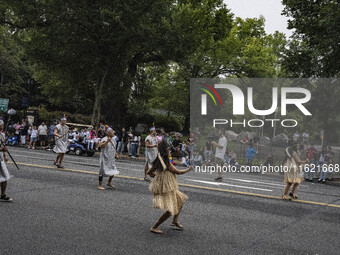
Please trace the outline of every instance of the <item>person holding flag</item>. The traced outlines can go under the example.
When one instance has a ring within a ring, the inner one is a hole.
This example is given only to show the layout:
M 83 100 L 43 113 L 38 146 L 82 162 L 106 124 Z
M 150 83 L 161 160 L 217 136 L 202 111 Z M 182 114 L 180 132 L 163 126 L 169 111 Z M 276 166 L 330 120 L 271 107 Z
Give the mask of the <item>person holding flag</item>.
M 0 152 L 0 179 L 1 192 L 0 201 L 10 202 L 14 200 L 13 199 L 7 196 L 6 193 L 7 186 L 7 182 L 10 178 L 11 177 L 9 172 L 5 163 L 8 161 L 7 156 L 6 158 L 7 147 L 4 145 L 6 144 L 5 133 L 3 132 L 4 126 L 4 122 L 0 118 L 0 151 L 2 154 L 2 156 Z
M 119 170 L 118 172 L 115 162 L 115 158 L 119 159 L 118 153 L 117 155 L 116 152 L 116 140 L 114 137 L 114 132 L 112 128 L 108 127 L 107 126 L 106 131 L 105 130 L 106 136 L 105 137 L 101 139 L 100 145 L 99 145 L 101 149 L 100 158 L 99 184 L 98 189 L 101 190 L 105 190 L 105 188 L 102 184 L 104 175 L 109 177 L 107 184 L 108 188 L 115 188 L 115 186 L 111 183 L 114 176 L 115 175 L 119 174 Z
M 68 149 L 69 144 L 68 137 L 68 133 L 69 129 L 67 125 L 66 124 L 67 117 L 64 115 L 65 116 L 61 118 L 61 123 L 56 126 L 54 132 L 55 139 L 55 143 L 54 152 L 58 154 L 58 155 L 54 164 L 55 165 L 59 168 L 65 168 L 62 166 L 62 162 L 64 158 L 64 156 Z

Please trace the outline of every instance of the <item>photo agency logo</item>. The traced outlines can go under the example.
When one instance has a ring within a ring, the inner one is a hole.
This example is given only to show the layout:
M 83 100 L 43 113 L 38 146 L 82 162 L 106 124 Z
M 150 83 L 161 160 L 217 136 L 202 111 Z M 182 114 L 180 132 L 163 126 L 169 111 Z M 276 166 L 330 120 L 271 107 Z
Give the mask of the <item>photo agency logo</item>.
M 195 100 L 190 101 L 195 105 L 191 105 L 194 121 L 198 119 L 203 121 L 210 120 L 209 116 L 213 117 L 210 124 L 214 127 L 218 127 L 222 125 L 228 125 L 232 127 L 236 125 L 241 125 L 244 127 L 252 127 L 256 128 L 261 127 L 268 123 L 273 127 L 278 123 L 283 127 L 297 127 L 298 121 L 292 118 L 286 118 L 289 113 L 298 111 L 305 116 L 312 116 L 311 112 L 307 109 L 306 105 L 311 99 L 311 93 L 308 89 L 300 87 L 285 87 L 281 84 L 287 84 L 286 78 L 281 80 L 278 84 L 277 79 L 249 79 L 245 87 L 244 81 L 240 82 L 217 83 L 213 79 L 209 82 L 195 81 L 196 86 L 191 88 L 195 90 L 192 96 Z M 256 107 L 254 93 L 259 93 L 257 99 L 262 104 L 262 108 Z M 197 100 L 198 96 L 200 97 L 200 114 L 198 114 Z M 247 119 L 241 116 L 246 116 L 246 112 L 248 112 L 247 116 L 256 116 L 255 118 Z M 224 115 L 231 115 L 238 119 L 227 119 Z M 211 107 L 212 103 L 208 102 L 210 99 L 216 107 Z M 271 85 L 270 80 L 272 80 L 275 85 Z M 276 117 L 281 115 L 281 119 Z M 196 94 L 198 90 L 200 95 Z M 269 117 L 275 115 L 275 117 Z

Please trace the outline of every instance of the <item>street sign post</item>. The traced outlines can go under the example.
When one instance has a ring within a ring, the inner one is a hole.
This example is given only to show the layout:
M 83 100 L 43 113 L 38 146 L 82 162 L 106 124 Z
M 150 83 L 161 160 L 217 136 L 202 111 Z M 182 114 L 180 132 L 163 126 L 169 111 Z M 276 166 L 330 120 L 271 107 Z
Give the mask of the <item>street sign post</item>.
M 8 107 L 9 99 L 1 98 L 0 99 L 0 111 L 6 112 Z

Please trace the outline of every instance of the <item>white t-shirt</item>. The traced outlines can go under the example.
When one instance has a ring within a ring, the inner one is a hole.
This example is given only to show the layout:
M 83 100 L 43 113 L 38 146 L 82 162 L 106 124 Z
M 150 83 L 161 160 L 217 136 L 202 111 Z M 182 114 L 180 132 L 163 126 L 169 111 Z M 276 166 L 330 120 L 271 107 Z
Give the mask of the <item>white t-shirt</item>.
M 47 126 L 45 125 L 43 126 L 41 125 L 38 127 L 39 135 L 47 135 Z
M 34 129 L 32 129 L 31 132 L 31 138 L 37 138 L 38 134 L 38 130 Z
M 218 147 L 216 148 L 215 157 L 222 159 L 224 158 L 224 155 L 226 151 L 227 144 L 227 140 L 225 136 L 224 136 L 220 138 L 219 139 L 218 144 L 219 146 L 223 146 L 223 148 L 218 148 Z

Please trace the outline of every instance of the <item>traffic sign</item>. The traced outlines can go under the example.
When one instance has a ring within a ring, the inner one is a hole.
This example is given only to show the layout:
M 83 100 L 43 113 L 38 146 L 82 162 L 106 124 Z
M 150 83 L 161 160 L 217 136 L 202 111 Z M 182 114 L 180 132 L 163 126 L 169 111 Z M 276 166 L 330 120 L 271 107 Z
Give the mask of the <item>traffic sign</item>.
M 0 111 L 6 112 L 8 107 L 9 99 L 1 98 L 0 99 Z

